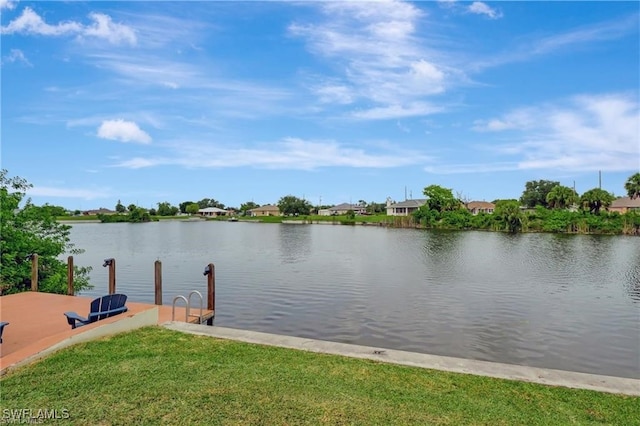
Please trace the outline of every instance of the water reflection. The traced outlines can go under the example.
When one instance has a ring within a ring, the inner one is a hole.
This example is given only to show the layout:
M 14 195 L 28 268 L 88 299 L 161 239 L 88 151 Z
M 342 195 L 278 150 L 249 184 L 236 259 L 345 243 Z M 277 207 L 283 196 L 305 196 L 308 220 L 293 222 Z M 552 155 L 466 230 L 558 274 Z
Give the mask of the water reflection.
M 312 241 L 310 237 L 311 229 L 311 225 L 287 224 L 278 225 L 278 246 L 282 263 L 295 263 L 304 260 L 309 256 L 310 250 L 310 245 Z

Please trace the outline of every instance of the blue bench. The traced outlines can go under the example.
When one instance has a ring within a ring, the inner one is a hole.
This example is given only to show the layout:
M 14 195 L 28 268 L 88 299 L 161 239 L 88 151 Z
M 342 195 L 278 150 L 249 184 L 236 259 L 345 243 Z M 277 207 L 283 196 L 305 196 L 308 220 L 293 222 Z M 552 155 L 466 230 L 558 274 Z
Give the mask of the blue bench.
M 82 317 L 74 312 L 65 312 L 64 314 L 67 318 L 67 320 L 72 329 L 79 327 L 107 318 L 126 312 L 127 308 L 125 305 L 127 298 L 127 296 L 123 294 L 112 294 L 110 295 L 103 296 L 92 301 L 90 307 L 90 312 L 87 318 Z
M 3 331 L 5 326 L 9 324 L 8 322 L 0 322 L 0 343 L 2 343 L 2 337 Z

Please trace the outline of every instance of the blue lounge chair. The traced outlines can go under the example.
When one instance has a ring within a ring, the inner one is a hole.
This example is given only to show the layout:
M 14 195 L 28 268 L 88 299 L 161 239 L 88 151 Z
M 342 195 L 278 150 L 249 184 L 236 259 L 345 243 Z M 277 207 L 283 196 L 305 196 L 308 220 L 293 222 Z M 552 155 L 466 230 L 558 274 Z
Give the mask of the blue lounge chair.
M 127 308 L 125 305 L 127 296 L 123 294 L 113 294 L 109 295 L 103 296 L 92 301 L 90 307 L 90 312 L 87 318 L 82 317 L 74 312 L 65 312 L 64 314 L 67 318 L 67 320 L 72 329 L 85 325 L 113 316 L 126 312 Z
M 9 324 L 8 322 L 0 322 L 0 343 L 2 343 L 2 337 L 3 331 L 5 326 Z

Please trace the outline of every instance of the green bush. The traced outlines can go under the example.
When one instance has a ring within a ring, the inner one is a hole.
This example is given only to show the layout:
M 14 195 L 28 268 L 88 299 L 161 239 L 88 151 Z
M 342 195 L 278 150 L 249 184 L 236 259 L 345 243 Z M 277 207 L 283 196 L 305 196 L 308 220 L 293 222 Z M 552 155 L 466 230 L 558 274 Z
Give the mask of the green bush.
M 0 294 L 16 293 L 30 288 L 31 264 L 30 255 L 38 254 L 38 282 L 40 291 L 63 294 L 67 293 L 67 265 L 59 258 L 64 254 L 80 254 L 82 250 L 75 248 L 70 241 L 70 226 L 58 223 L 55 210 L 45 206 L 41 207 L 33 205 L 29 199 L 24 200 L 26 190 L 32 186 L 24 179 L 17 177 L 11 178 L 7 177 L 7 170 L 1 170 L 0 175 L 0 225 L 2 232 L 0 243 Z M 91 287 L 87 277 L 91 268 L 74 266 L 74 291 L 77 292 Z

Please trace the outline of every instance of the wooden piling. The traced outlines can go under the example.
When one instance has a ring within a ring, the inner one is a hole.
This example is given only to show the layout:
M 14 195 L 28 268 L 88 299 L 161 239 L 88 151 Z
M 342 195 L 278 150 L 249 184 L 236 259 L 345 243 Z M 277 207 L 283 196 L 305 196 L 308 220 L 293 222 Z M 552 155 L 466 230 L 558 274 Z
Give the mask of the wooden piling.
M 38 254 L 32 254 L 31 257 L 31 291 L 38 291 Z
M 67 265 L 67 280 L 68 282 L 67 295 L 73 296 L 74 294 L 74 265 L 73 260 L 74 262 L 73 256 L 68 256 Z
M 109 266 L 109 294 L 115 294 L 116 292 L 116 282 L 115 259 L 111 259 L 111 260 L 108 266 Z
M 208 290 L 207 295 L 207 309 L 215 313 L 215 267 L 213 263 L 208 264 L 209 271 L 207 277 L 207 286 Z M 208 325 L 213 325 L 214 316 L 206 321 Z
M 156 260 L 154 265 L 155 277 L 155 305 L 163 305 L 162 290 L 162 264 L 160 260 Z

